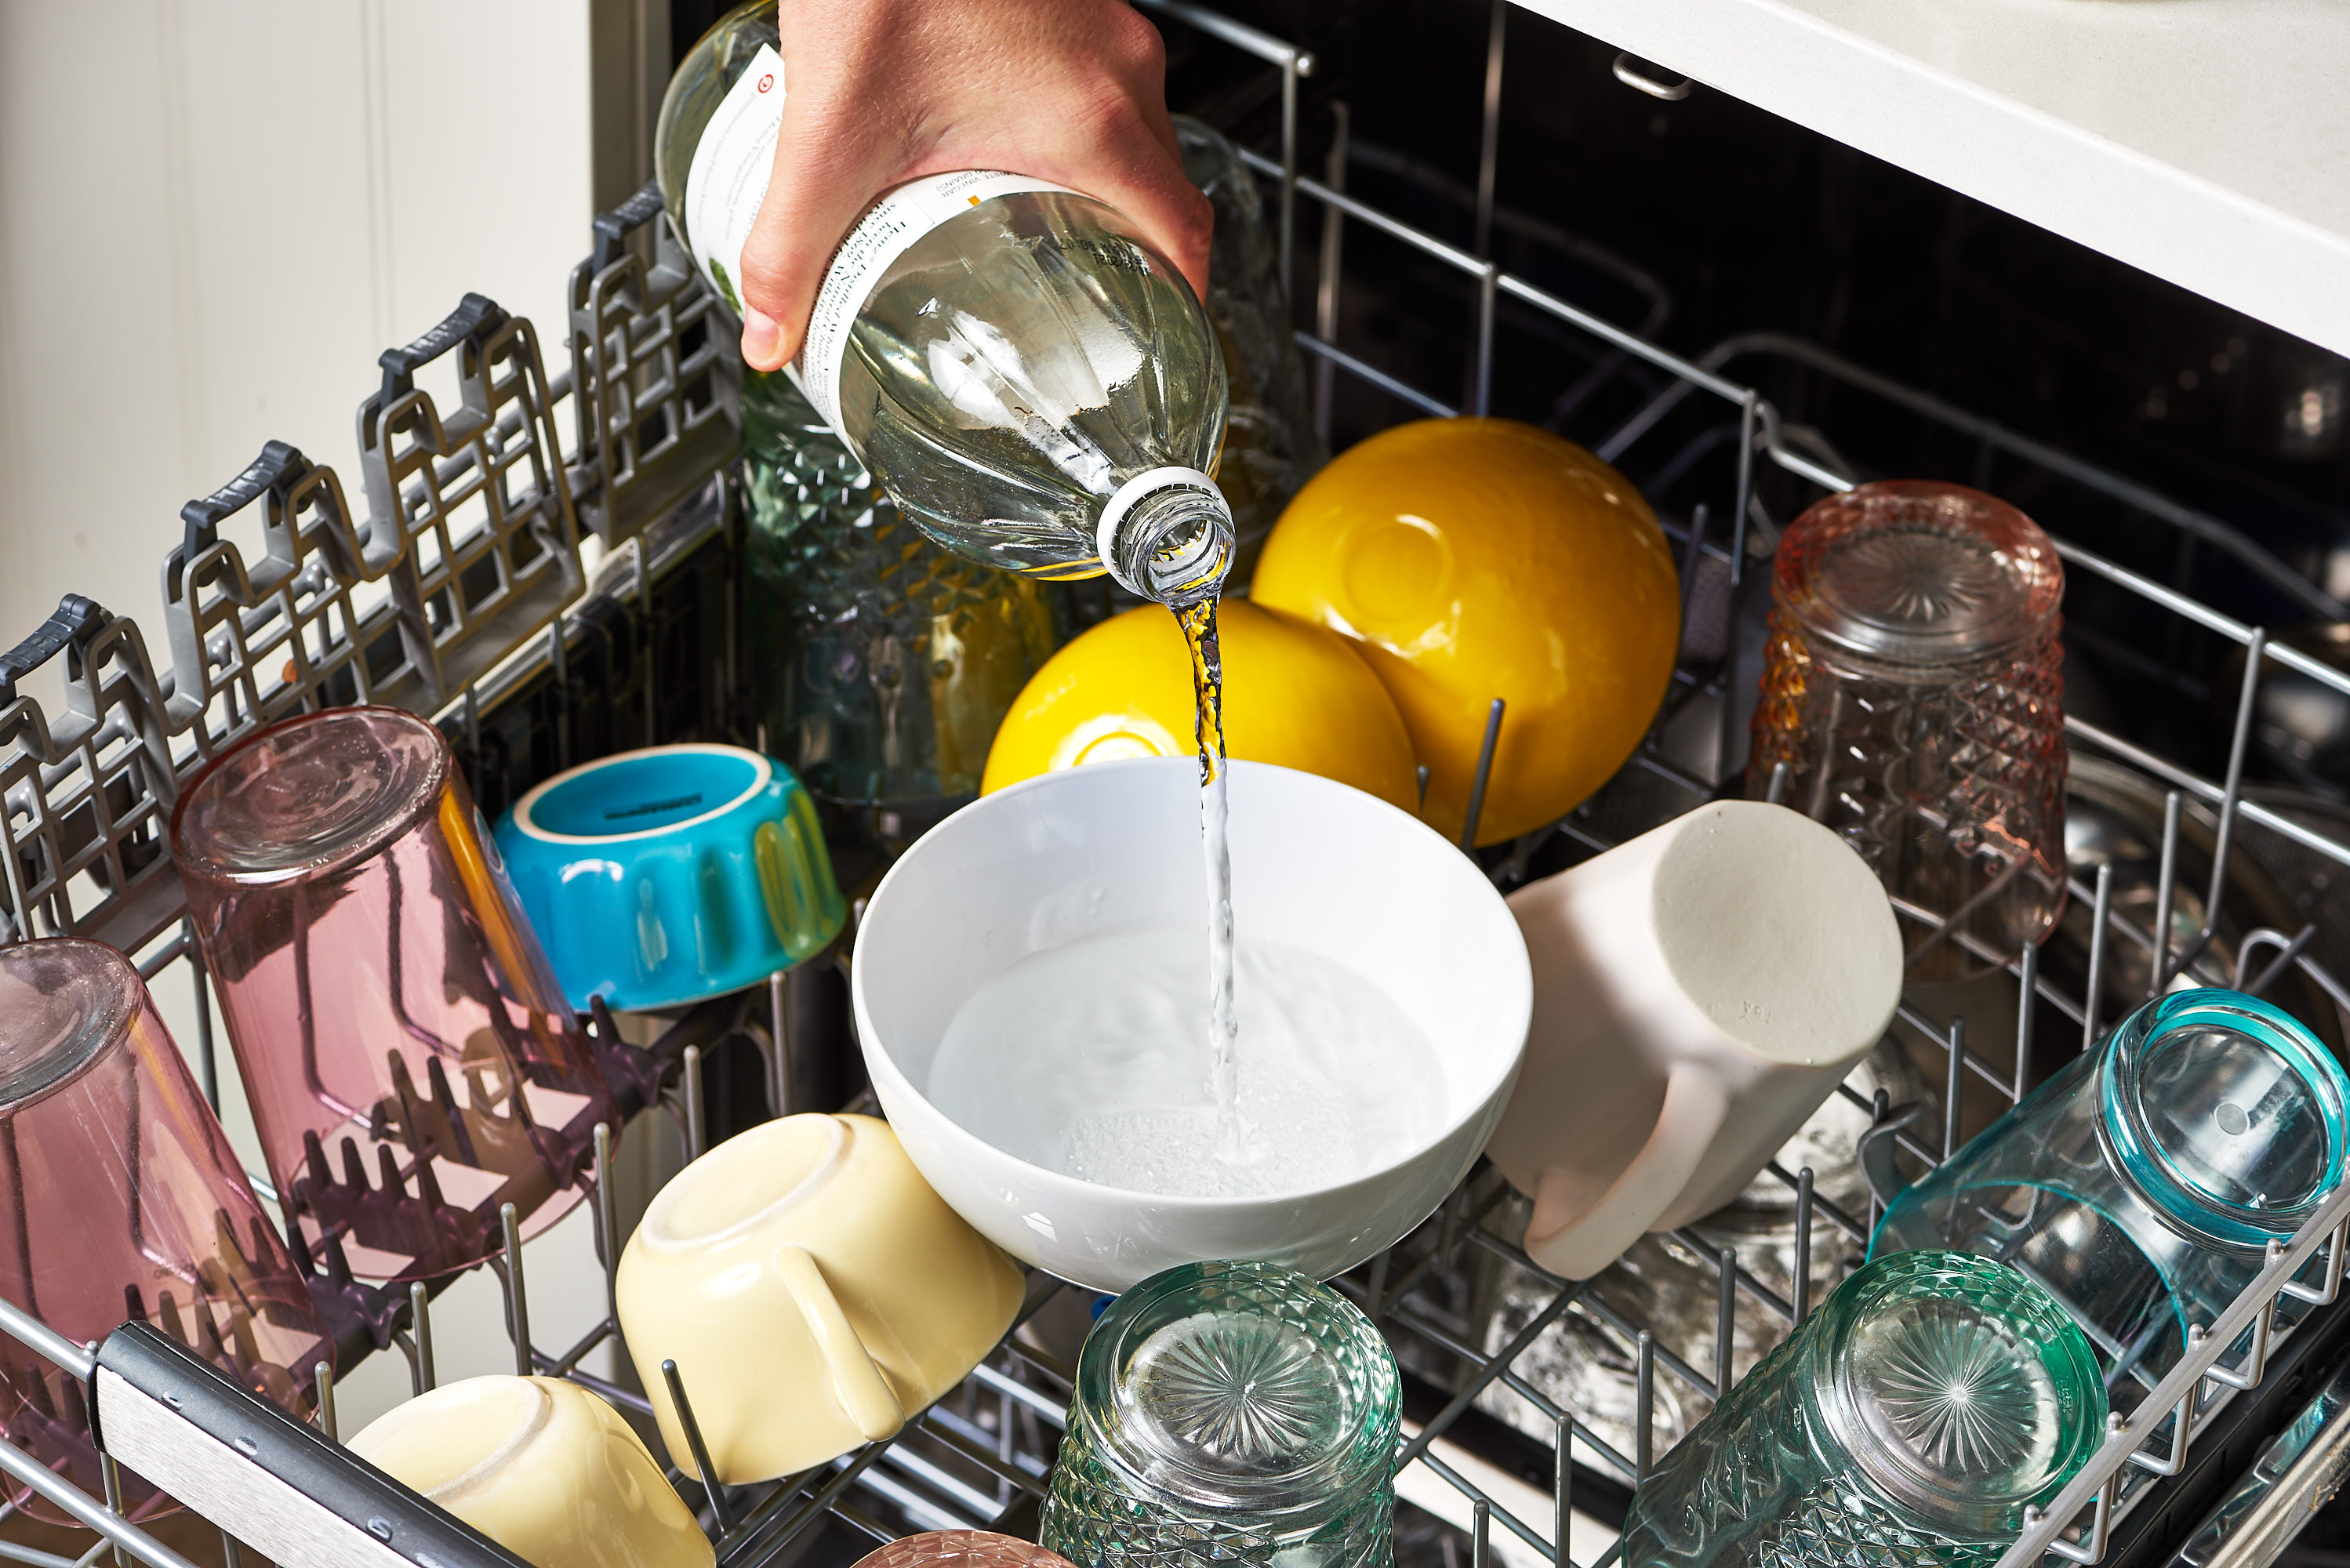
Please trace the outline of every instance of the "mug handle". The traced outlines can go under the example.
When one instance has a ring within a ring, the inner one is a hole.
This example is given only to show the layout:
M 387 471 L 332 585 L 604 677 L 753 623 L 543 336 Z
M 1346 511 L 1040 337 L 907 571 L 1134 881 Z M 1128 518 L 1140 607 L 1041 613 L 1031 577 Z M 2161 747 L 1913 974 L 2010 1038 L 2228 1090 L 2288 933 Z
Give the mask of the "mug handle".
M 778 1247 L 774 1261 L 781 1281 L 794 1300 L 831 1376 L 836 1400 L 851 1423 L 868 1441 L 877 1441 L 894 1436 L 904 1425 L 905 1412 L 844 1313 L 811 1253 L 802 1247 Z
M 1601 1195 L 1576 1210 L 1563 1174 L 1545 1169 L 1538 1180 L 1534 1214 L 1523 1242 L 1527 1252 L 1540 1266 L 1565 1279 L 1586 1280 L 1616 1261 L 1684 1191 L 1728 1116 L 1730 1098 L 1706 1067 L 1684 1062 L 1672 1069 L 1656 1126 L 1638 1154 Z

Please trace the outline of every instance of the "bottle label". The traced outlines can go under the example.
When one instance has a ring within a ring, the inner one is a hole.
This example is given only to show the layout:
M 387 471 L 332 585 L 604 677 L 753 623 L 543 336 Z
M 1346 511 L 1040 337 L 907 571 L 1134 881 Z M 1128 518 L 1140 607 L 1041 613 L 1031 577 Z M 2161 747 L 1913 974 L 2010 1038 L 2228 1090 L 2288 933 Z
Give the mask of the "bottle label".
M 847 440 L 840 417 L 840 376 L 853 320 L 886 272 L 903 254 L 941 224 L 991 199 L 1024 192 L 1066 192 L 1069 188 L 1029 176 L 986 171 L 968 171 L 923 177 L 896 187 L 880 197 L 851 230 L 833 256 L 816 299 L 801 354 L 790 368 L 795 380 L 828 425 Z
M 697 266 L 739 319 L 744 312 L 738 284 L 743 251 L 769 182 L 785 91 L 785 62 L 772 46 L 763 45 L 747 68 L 732 86 L 703 130 L 689 167 L 684 204 L 688 238 Z

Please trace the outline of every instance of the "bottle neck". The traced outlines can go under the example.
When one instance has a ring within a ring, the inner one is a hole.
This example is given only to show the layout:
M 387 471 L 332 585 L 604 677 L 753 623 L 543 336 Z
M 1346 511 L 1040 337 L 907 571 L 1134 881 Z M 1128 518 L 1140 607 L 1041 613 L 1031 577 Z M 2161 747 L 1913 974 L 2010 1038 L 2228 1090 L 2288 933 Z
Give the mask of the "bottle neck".
M 1113 579 L 1137 595 L 1180 607 L 1218 594 L 1234 554 L 1234 532 L 1230 508 L 1210 475 L 1190 468 L 1162 467 L 1141 473 L 1120 486 L 1105 505 L 1097 527 L 1097 551 Z

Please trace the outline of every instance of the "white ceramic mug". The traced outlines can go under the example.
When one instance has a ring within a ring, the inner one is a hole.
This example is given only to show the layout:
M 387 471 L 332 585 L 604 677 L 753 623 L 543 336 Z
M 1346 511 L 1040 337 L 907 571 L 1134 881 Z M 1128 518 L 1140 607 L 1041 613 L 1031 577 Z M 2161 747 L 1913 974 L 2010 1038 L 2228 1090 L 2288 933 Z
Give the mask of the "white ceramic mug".
M 1903 949 L 1884 888 L 1860 857 L 1831 830 L 1783 806 L 1729 800 L 1706 806 L 1509 898 L 1534 963 L 1534 1000 L 1526 1058 L 1515 1093 L 1486 1151 L 1514 1186 L 1535 1199 L 1524 1246 L 1540 1265 L 1567 1279 L 1586 1279 L 1612 1262 L 1645 1231 L 1672 1229 L 1732 1200 L 1886 1032 L 1899 1000 Z
M 1271 764 L 1232 762 L 1229 787 L 1233 918 L 1240 943 L 1274 940 L 1325 956 L 1374 981 L 1425 1034 L 1441 1073 L 1443 1101 L 1426 1140 L 1377 1168 L 1309 1191 L 1268 1197 L 1167 1196 L 1101 1186 L 1023 1160 L 989 1144 L 939 1109 L 923 1093 L 940 1043 L 962 1003 L 992 977 L 1029 954 L 1106 933 L 1159 928 L 1205 951 L 1198 766 L 1188 757 L 1099 763 L 1044 774 L 984 796 L 927 833 L 896 863 L 873 894 L 859 929 L 852 981 L 855 1016 L 868 1073 L 891 1124 L 920 1173 L 970 1223 L 1023 1261 L 1088 1287 L 1117 1292 L 1176 1263 L 1214 1259 L 1267 1260 L 1326 1278 L 1389 1247 L 1433 1211 L 1475 1161 L 1509 1093 L 1525 1036 L 1530 987 L 1523 944 L 1498 893 L 1460 850 L 1403 811 L 1340 783 Z

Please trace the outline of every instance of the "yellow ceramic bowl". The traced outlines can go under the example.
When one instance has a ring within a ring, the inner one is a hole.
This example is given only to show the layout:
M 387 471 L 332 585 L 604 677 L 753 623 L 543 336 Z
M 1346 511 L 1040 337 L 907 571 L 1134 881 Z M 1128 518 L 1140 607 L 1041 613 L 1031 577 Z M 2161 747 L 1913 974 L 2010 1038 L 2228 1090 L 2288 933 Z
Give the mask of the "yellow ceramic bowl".
M 1460 834 L 1491 700 L 1506 699 L 1505 719 L 1477 839 L 1503 842 L 1557 818 L 1586 798 L 1627 759 L 1648 726 L 1669 683 L 1679 633 L 1677 568 L 1653 512 L 1622 475 L 1581 448 L 1530 425 L 1487 418 L 1408 423 L 1364 441 L 1327 464 L 1292 501 L 1268 541 L 1251 589 L 1253 599 L 1356 638 L 1403 716 L 1419 761 L 1431 768 L 1426 819 L 1442 832 Z
M 1218 611 L 1224 674 L 1224 724 L 1228 756 L 1278 764 L 1336 779 L 1409 811 L 1417 805 L 1416 765 L 1409 734 L 1392 700 L 1349 641 L 1300 619 L 1243 600 L 1226 599 Z M 1129 757 L 1195 755 L 1195 703 L 1187 645 L 1173 618 L 1164 607 L 1145 605 L 1093 628 L 1055 654 L 1026 686 L 996 736 L 984 770 L 983 792 L 1077 763 Z
M 351 1439 L 350 1450 L 539 1568 L 712 1568 L 714 1551 L 645 1446 L 616 1411 L 586 1388 L 556 1378 L 491 1376 L 444 1384 L 386 1413 Z

